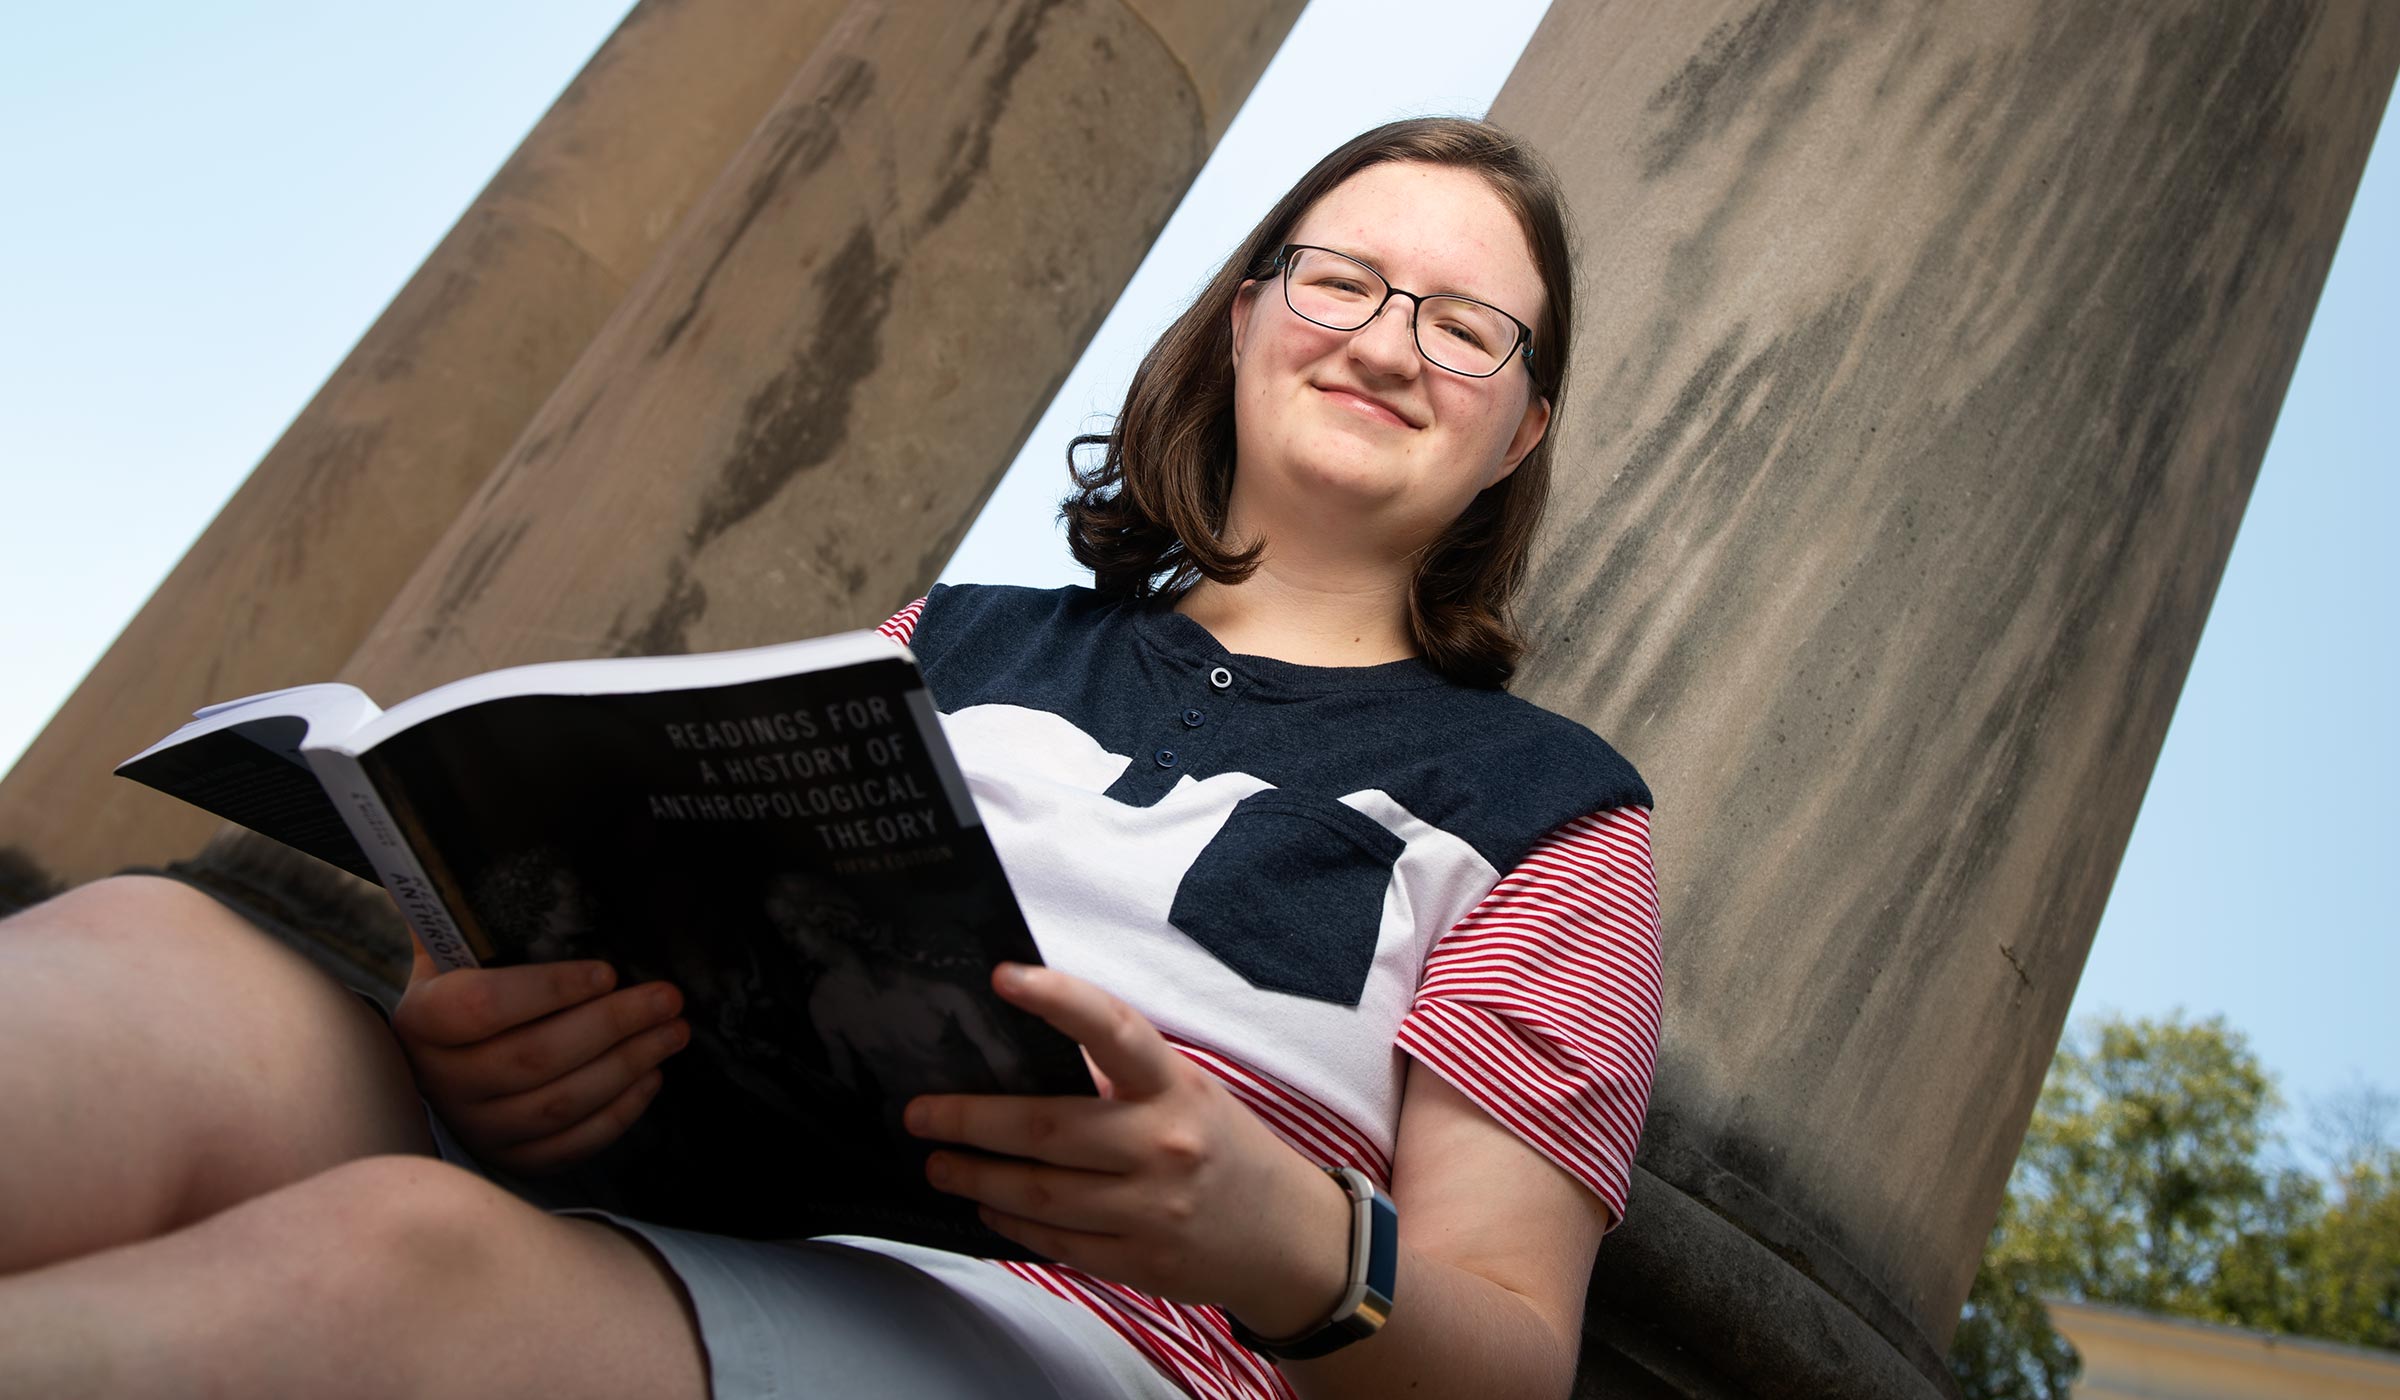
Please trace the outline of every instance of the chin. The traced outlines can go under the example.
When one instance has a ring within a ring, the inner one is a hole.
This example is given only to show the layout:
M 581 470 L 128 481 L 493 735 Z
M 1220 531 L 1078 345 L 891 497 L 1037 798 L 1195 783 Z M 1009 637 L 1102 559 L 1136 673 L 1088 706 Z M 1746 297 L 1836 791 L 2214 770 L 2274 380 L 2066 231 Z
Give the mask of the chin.
M 1367 454 L 1332 453 L 1294 463 L 1293 474 L 1296 486 L 1308 495 L 1334 497 L 1363 506 L 1375 506 L 1394 499 L 1404 491 L 1407 479 L 1390 461 Z

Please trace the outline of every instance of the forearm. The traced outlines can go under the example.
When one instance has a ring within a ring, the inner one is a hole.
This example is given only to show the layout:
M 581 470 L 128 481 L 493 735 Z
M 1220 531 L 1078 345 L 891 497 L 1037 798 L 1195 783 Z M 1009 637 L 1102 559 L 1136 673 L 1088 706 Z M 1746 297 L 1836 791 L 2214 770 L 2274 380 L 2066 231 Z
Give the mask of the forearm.
M 1305 1400 L 1335 1400 L 1404 1394 L 1505 1398 L 1566 1396 L 1571 1385 L 1578 1341 L 1572 1331 L 1562 1335 L 1525 1298 L 1484 1277 L 1415 1251 L 1402 1241 L 1391 1320 L 1374 1336 L 1316 1360 L 1281 1362 L 1282 1370 Z
M 1164 1298 L 1213 1303 L 1263 1337 L 1294 1337 L 1313 1330 L 1342 1299 L 1352 1260 L 1353 1202 L 1344 1186 L 1279 1138 L 1205 1069 L 1177 1053 L 1141 1015 L 1080 978 L 1011 964 L 995 971 L 995 990 L 1078 1041 L 1111 1091 L 1101 1099 L 926 1094 L 910 1102 L 906 1124 L 915 1136 L 975 1150 L 932 1152 L 926 1170 L 935 1188 L 981 1203 L 981 1218 L 1004 1236 L 1056 1261 Z M 1411 1069 L 1390 1188 L 1403 1222 L 1391 1283 L 1394 1312 L 1379 1333 L 1318 1360 L 1284 1364 L 1292 1383 L 1312 1400 L 1397 1394 L 1558 1398 L 1571 1386 L 1586 1283 L 1609 1212 L 1584 1186 L 1435 1077 Z

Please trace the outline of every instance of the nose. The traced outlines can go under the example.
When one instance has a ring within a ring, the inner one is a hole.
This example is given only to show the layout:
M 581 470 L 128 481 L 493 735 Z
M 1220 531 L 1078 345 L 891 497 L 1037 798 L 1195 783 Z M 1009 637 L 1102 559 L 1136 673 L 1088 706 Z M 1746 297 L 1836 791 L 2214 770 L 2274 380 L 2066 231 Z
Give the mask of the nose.
M 1415 304 L 1403 296 L 1393 295 L 1366 325 L 1351 333 L 1349 347 L 1352 358 L 1381 373 L 1406 377 L 1417 373 L 1419 357 L 1413 323 Z

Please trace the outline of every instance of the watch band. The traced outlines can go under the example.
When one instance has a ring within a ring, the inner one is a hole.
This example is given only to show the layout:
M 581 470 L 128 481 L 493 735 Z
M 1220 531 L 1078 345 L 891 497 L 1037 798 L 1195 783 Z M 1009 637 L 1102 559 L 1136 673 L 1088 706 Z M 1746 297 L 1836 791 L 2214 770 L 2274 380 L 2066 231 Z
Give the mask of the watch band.
M 1225 1317 L 1236 1340 L 1253 1351 L 1284 1359 L 1314 1359 L 1374 1334 L 1387 1322 L 1393 1306 L 1398 1246 L 1396 1205 L 1357 1167 L 1343 1166 L 1324 1169 L 1343 1185 L 1352 1202 L 1351 1256 L 1346 1290 L 1325 1321 L 1289 1339 L 1262 1338 L 1231 1315 Z

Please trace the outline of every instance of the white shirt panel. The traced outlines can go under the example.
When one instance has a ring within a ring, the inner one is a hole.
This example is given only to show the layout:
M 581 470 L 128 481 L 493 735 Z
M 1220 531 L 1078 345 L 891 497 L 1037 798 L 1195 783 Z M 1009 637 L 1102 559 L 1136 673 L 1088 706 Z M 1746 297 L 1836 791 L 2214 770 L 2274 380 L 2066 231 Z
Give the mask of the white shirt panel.
M 1497 884 L 1498 875 L 1469 844 L 1424 822 L 1378 790 L 1339 799 L 1404 842 L 1385 896 L 1375 955 L 1357 1006 L 1259 989 L 1168 922 L 1183 876 L 1242 800 L 1272 785 L 1239 772 L 1180 782 L 1151 807 L 1131 807 L 1104 794 L 1131 759 L 1112 754 L 1060 715 L 993 703 L 946 715 L 943 725 L 1045 961 L 1119 995 L 1168 1034 L 1229 1053 L 1341 1114 L 1388 1153 L 1393 1149 L 1405 1065 L 1394 1038 L 1414 999 L 1431 943 Z

